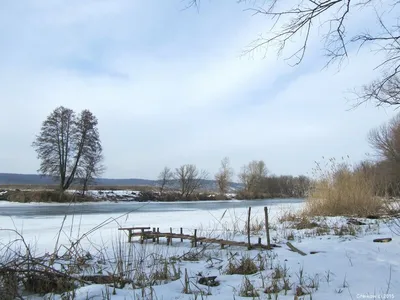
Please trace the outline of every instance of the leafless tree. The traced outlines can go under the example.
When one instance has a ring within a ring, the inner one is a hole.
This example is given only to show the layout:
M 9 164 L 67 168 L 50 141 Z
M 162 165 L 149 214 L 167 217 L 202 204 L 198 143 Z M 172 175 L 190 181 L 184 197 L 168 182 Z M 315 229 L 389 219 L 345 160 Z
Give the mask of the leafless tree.
M 173 173 L 169 167 L 164 167 L 164 168 L 160 173 L 158 177 L 158 182 L 161 195 L 163 193 L 165 188 L 169 186 L 174 178 L 174 174 Z
M 375 101 L 378 106 L 385 105 L 393 105 L 395 106 L 400 105 L 400 77 L 398 73 L 393 76 L 389 74 L 384 74 L 381 79 L 376 80 L 369 84 L 363 86 L 361 92 L 359 92 L 360 98 L 364 101 Z
M 374 164 L 374 169 L 379 186 L 379 190 L 385 190 L 385 193 L 390 195 L 397 196 L 400 190 L 400 122 L 400 114 L 398 114 L 388 122 L 376 128 L 371 130 L 368 136 L 368 140 L 373 149 L 375 149 L 378 156 L 378 162 Z
M 260 186 L 261 181 L 262 183 L 262 179 L 266 177 L 268 173 L 268 169 L 267 168 L 264 161 L 260 160 L 261 161 L 252 160 L 249 164 L 242 167 L 242 171 L 238 175 L 239 179 L 244 186 L 244 190 L 247 192 L 257 192 L 257 191 Z
M 296 197 L 301 198 L 305 197 L 310 187 L 311 182 L 309 178 L 303 175 L 297 177 L 285 175 L 278 176 L 274 175 L 269 175 L 263 178 L 259 185 L 258 190 L 264 194 L 268 195 L 270 197 Z
M 368 139 L 370 144 L 376 151 L 381 158 L 381 159 L 389 161 L 396 164 L 400 163 L 400 114 L 398 114 L 387 123 L 380 126 L 380 127 L 373 129 L 369 132 Z
M 302 197 L 300 198 L 306 197 L 311 185 L 311 180 L 307 176 L 301 175 L 296 178 L 295 179 L 295 196 L 298 197 Z
M 79 175 L 82 171 L 84 164 L 82 159 L 88 160 L 91 154 L 101 151 L 101 143 L 97 126 L 98 122 L 96 117 L 88 110 L 83 110 L 78 117 L 73 110 L 60 106 L 51 113 L 43 123 L 40 131 L 32 145 L 37 153 L 38 157 L 41 161 L 39 170 L 40 174 L 52 176 L 59 179 L 59 188 L 61 192 L 67 190 L 74 181 L 77 174 Z
M 336 62 L 340 67 L 342 62 L 350 56 L 348 49 L 354 46 L 359 47 L 367 47 L 373 51 L 379 51 L 384 54 L 382 61 L 375 67 L 382 74 L 371 83 L 367 83 L 356 91 L 357 96 L 355 106 L 367 101 L 371 101 L 378 105 L 400 105 L 399 90 L 400 52 L 400 1 L 396 0 L 389 1 L 367 0 L 320 0 L 314 1 L 296 0 L 292 1 L 276 0 L 238 0 L 239 3 L 243 2 L 249 5 L 247 11 L 256 16 L 262 16 L 273 20 L 272 27 L 265 30 L 265 34 L 254 40 L 244 52 L 248 54 L 260 49 L 266 54 L 271 48 L 280 55 L 294 42 L 299 46 L 285 57 L 291 65 L 297 65 L 301 63 L 307 52 L 310 40 L 315 36 L 320 36 L 327 59 L 326 66 Z M 377 22 L 371 21 L 363 24 L 363 28 L 352 28 L 350 24 L 357 14 L 363 12 L 375 12 Z M 188 7 L 199 6 L 200 0 L 188 0 Z
M 104 165 L 102 164 L 103 158 L 102 150 L 101 145 L 98 146 L 101 146 L 93 151 L 91 151 L 82 156 L 82 160 L 78 169 L 77 175 L 80 179 L 82 184 L 82 195 L 84 195 L 87 190 L 89 185 L 94 182 L 95 178 L 99 177 L 104 173 L 105 169 Z
M 215 179 L 217 183 L 218 187 L 220 193 L 223 194 L 227 192 L 229 187 L 229 182 L 231 182 L 234 173 L 233 169 L 230 165 L 230 161 L 228 157 L 224 157 L 221 162 L 221 166 L 217 174 L 215 174 Z
M 180 195 L 182 199 L 189 199 L 195 191 L 200 189 L 204 185 L 205 181 L 208 177 L 208 173 L 204 170 L 199 170 L 195 165 L 191 164 L 185 164 L 176 169 L 174 174 L 175 180 L 179 183 L 180 191 Z

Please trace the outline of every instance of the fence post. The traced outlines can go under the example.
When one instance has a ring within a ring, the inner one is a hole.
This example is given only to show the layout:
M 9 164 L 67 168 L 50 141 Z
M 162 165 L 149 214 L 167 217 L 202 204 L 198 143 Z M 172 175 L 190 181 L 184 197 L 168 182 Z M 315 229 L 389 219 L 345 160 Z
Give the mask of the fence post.
M 267 240 L 267 245 L 270 250 L 271 248 L 270 239 L 269 224 L 268 211 L 268 207 L 264 207 L 265 217 L 266 234 Z
M 250 229 L 251 223 L 250 225 L 251 217 L 251 207 L 249 207 L 248 212 L 247 228 L 248 242 L 248 250 L 252 249 L 251 248 L 250 233 Z

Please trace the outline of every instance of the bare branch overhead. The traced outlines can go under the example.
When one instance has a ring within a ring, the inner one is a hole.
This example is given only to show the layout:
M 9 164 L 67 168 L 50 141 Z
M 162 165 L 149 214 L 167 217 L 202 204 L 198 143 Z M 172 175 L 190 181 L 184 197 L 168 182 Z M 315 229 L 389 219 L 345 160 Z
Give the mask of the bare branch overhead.
M 366 47 L 370 50 L 383 53 L 383 60 L 376 66 L 377 78 L 371 83 L 367 83 L 356 92 L 357 96 L 355 106 L 365 102 L 372 102 L 376 105 L 400 105 L 398 78 L 400 67 L 400 1 L 396 0 L 387 1 L 369 0 L 296 0 L 292 1 L 274 0 L 253 1 L 238 0 L 239 3 L 245 3 L 249 7 L 244 10 L 250 12 L 255 16 L 263 16 L 273 21 L 271 27 L 263 30 L 263 34 L 248 45 L 243 53 L 248 54 L 261 49 L 266 55 L 268 50 L 272 50 L 281 56 L 284 50 L 288 51 L 285 55 L 285 59 L 293 66 L 300 65 L 307 53 L 311 40 L 318 36 L 321 40 L 327 60 L 326 66 L 336 63 L 340 66 L 344 59 L 350 58 L 349 49 Z M 355 24 L 354 19 L 357 14 L 363 12 L 376 13 L 376 19 L 363 24 Z M 189 0 L 190 4 L 198 7 L 200 0 Z M 294 50 L 287 46 L 295 44 Z

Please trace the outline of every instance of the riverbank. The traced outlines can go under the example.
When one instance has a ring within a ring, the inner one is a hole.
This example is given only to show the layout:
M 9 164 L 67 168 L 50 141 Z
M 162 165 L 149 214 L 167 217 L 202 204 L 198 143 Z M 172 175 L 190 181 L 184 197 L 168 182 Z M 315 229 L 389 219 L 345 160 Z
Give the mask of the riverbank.
M 118 227 L 140 226 L 159 227 L 161 232 L 178 231 L 182 226 L 185 233 L 192 234 L 196 228 L 198 236 L 202 236 L 239 241 L 247 241 L 247 206 L 211 210 L 203 209 L 188 210 L 182 205 L 179 211 L 165 211 L 170 203 L 154 203 L 160 210 L 145 213 L 139 210 L 126 214 L 99 214 L 83 217 L 78 214 L 71 216 L 20 217 L 16 218 L 0 217 L 0 241 L 5 244 L 15 240 L 12 249 L 20 246 L 14 230 L 18 231 L 37 259 L 31 261 L 40 272 L 40 263 L 46 266 L 45 272 L 60 280 L 59 290 L 49 291 L 55 287 L 43 285 L 40 276 L 36 277 L 44 294 L 28 291 L 31 286 L 24 285 L 24 294 L 35 300 L 49 299 L 53 300 L 68 299 L 82 300 L 91 299 L 141 299 L 195 299 L 224 300 L 252 298 L 261 299 L 356 299 L 362 297 L 384 297 L 392 299 L 400 295 L 400 265 L 397 258 L 400 247 L 400 239 L 390 231 L 390 223 L 379 220 L 353 219 L 338 217 L 309 219 L 305 228 L 305 221 L 293 217 L 304 205 L 300 203 L 293 203 L 269 205 L 269 215 L 271 242 L 279 246 L 270 251 L 248 250 L 242 247 L 228 246 L 223 249 L 216 245 L 204 243 L 192 249 L 189 241 L 174 240 L 168 247 L 165 239 L 160 239 L 160 244 L 147 240 L 142 246 L 136 238 L 133 243 L 127 243 L 126 233 L 118 231 Z M 261 205 L 252 207 L 250 229 L 252 243 L 257 243 L 259 236 L 265 243 L 264 209 Z M 373 243 L 374 238 L 392 238 L 388 243 Z M 287 241 L 305 254 L 290 251 Z M 207 279 L 215 277 L 214 284 L 207 285 Z M 58 270 L 66 270 L 62 278 Z M 13 204 L 22 208 L 26 205 Z M 246 204 L 246 201 L 234 202 Z M 77 204 L 80 208 L 86 204 Z
M 177 191 L 169 191 L 162 193 L 155 191 L 143 191 L 127 189 L 112 189 L 106 190 L 102 189 L 98 190 L 94 189 L 88 190 L 83 196 L 80 190 L 68 190 L 61 195 L 58 191 L 47 189 L 13 189 L 3 190 L 0 190 L 0 200 L 13 202 L 26 203 L 36 202 L 41 203 L 71 203 L 94 202 L 104 201 L 121 202 L 170 202 L 193 201 L 218 201 L 235 200 L 278 199 L 289 199 L 283 195 L 260 195 L 248 195 L 247 199 L 242 193 L 230 193 L 220 194 L 213 192 L 202 192 L 193 194 L 187 198 L 183 198 Z M 295 196 L 293 199 L 297 199 Z
M 85 195 L 69 193 L 61 193 L 57 191 L 47 190 L 15 190 L 13 191 L 3 191 L 0 197 L 0 200 L 5 200 L 10 202 L 27 203 L 37 202 L 48 203 L 68 203 L 75 202 L 79 203 L 84 202 L 92 202 L 97 200 L 89 194 Z

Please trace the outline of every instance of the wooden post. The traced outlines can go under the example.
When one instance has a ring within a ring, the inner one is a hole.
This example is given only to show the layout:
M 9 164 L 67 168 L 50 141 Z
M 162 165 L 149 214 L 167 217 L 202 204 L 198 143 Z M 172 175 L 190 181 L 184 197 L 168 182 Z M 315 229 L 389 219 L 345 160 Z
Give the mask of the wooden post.
M 261 237 L 259 237 L 258 240 L 258 245 L 261 245 Z
M 157 236 L 156 241 L 158 245 L 159 243 L 159 228 L 157 228 Z
M 156 240 L 155 235 L 156 229 L 157 228 L 152 228 L 153 236 L 153 240 L 152 238 L 153 244 Z
M 180 234 L 183 235 L 183 229 L 181 226 L 180 230 Z M 181 242 L 183 242 L 183 238 L 181 238 Z
M 132 239 L 132 229 L 129 229 L 128 232 L 128 242 L 130 243 Z
M 141 229 L 141 230 L 140 244 L 143 244 L 144 242 L 144 229 Z
M 172 245 L 172 227 L 170 227 L 170 235 L 171 233 L 170 238 L 170 245 Z
M 266 234 L 267 240 L 267 244 L 268 248 L 270 248 L 271 250 L 270 235 L 269 228 L 268 211 L 268 207 L 264 207 L 265 217 Z
M 197 247 L 197 229 L 195 229 L 194 232 L 194 237 L 193 246 L 196 247 Z
M 251 207 L 249 207 L 248 212 L 247 228 L 248 242 L 248 250 L 252 249 L 251 248 L 250 233 L 250 227 L 251 211 Z
M 184 292 L 185 294 L 189 294 L 190 290 L 189 285 L 189 279 L 187 270 L 185 267 L 185 281 Z

